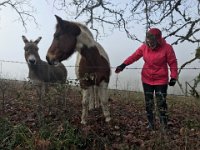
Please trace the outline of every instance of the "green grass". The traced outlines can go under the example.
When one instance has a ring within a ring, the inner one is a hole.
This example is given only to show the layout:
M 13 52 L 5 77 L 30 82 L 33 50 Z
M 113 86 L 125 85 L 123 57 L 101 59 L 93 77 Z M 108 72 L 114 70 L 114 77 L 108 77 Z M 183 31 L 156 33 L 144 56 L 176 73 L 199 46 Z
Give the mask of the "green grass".
M 33 150 L 37 148 L 35 147 L 42 147 L 46 146 L 48 149 L 57 150 L 66 150 L 72 147 L 76 148 L 80 148 L 85 146 L 84 140 L 81 136 L 77 128 L 72 127 L 68 121 L 66 121 L 61 125 L 56 128 L 53 126 L 47 124 L 39 129 L 38 134 L 33 134 L 29 128 L 25 125 L 22 124 L 12 125 L 12 123 L 5 119 L 0 118 L 0 149 L 9 150 L 17 149 L 26 150 Z
M 15 148 L 20 149 L 25 149 L 34 150 L 34 145 L 33 136 L 31 132 L 28 127 L 22 124 L 14 125 L 11 124 L 8 120 L 0 118 L 0 148 L 6 150 L 11 150 Z

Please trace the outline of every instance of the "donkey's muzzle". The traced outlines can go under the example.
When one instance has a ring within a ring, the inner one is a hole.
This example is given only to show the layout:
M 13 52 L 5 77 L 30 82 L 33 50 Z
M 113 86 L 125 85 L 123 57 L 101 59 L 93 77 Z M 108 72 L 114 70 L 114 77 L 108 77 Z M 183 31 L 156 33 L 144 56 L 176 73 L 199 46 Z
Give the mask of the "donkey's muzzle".
M 36 64 L 36 61 L 33 59 L 29 59 L 28 62 L 31 66 L 32 65 Z

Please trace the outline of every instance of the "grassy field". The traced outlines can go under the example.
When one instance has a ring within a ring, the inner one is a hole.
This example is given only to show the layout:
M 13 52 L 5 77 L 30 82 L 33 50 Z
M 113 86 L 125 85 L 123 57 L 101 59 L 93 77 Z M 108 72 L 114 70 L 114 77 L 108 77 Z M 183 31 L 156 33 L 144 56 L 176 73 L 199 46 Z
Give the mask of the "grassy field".
M 66 85 L 57 85 L 49 88 L 44 98 L 42 95 L 40 86 L 34 85 L 28 82 L 3 80 L 0 80 L 0 149 L 7 150 L 70 150 L 68 149 L 77 150 L 114 150 L 170 150 L 196 150 L 200 149 L 200 99 L 196 99 L 192 97 L 169 95 L 167 100 L 169 109 L 169 128 L 166 132 L 162 132 L 159 123 L 159 119 L 156 118 L 156 131 L 150 131 L 146 128 L 147 124 L 145 112 L 143 93 L 137 92 L 113 90 L 109 90 L 110 97 L 109 101 L 112 119 L 111 123 L 105 123 L 104 120 L 101 109 L 96 109 L 89 112 L 88 121 L 87 125 L 80 125 L 81 107 L 81 94 L 77 87 Z

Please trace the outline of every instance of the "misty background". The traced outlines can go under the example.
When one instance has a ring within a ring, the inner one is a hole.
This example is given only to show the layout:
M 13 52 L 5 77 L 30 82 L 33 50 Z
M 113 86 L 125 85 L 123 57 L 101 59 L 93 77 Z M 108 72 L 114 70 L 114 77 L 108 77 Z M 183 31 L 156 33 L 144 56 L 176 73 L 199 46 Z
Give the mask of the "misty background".
M 55 14 L 61 17 L 65 20 L 78 21 L 84 24 L 84 20 L 76 20 L 71 16 L 67 16 L 63 11 L 55 10 L 51 3 L 47 1 L 36 0 L 31 2 L 35 9 L 35 17 L 37 20 L 37 25 L 31 21 L 27 20 L 27 27 L 26 31 L 18 20 L 16 20 L 17 16 L 15 12 L 10 8 L 0 9 L 0 76 L 7 79 L 22 80 L 28 80 L 28 67 L 25 62 L 24 53 L 24 43 L 22 39 L 22 35 L 25 35 L 29 39 L 35 40 L 40 36 L 42 36 L 42 40 L 38 44 L 39 49 L 39 53 L 42 60 L 45 60 L 46 53 L 52 41 L 56 23 Z M 138 91 L 142 91 L 141 76 L 141 69 L 143 65 L 143 58 L 133 64 L 128 66 L 123 72 L 118 75 L 114 73 L 115 68 L 119 65 L 139 47 L 141 43 L 140 42 L 127 37 L 127 34 L 124 32 L 119 30 L 109 31 L 109 26 L 106 31 L 101 32 L 106 33 L 98 37 L 98 42 L 103 46 L 107 53 L 110 59 L 111 68 L 112 72 L 111 79 L 109 86 L 111 88 L 115 88 L 125 90 Z M 174 46 L 173 47 L 177 57 L 179 67 L 187 61 L 194 58 L 196 48 L 200 45 L 193 43 L 185 42 Z M 192 82 L 195 77 L 199 75 L 200 70 L 199 65 L 199 61 L 197 60 L 186 66 L 186 68 L 182 70 L 179 79 L 179 80 L 184 86 L 186 81 Z M 74 66 L 76 58 L 76 52 L 70 59 L 63 62 L 66 67 L 68 71 L 68 80 L 72 80 L 76 79 Z M 140 39 L 145 39 L 145 28 L 139 24 L 134 24 L 134 29 L 131 29 L 131 32 L 135 34 Z M 175 87 L 169 87 L 169 93 L 179 95 L 183 94 L 177 84 Z M 173 36 L 167 39 L 168 44 L 173 42 Z M 95 36 L 96 33 L 91 29 Z M 165 33 L 162 34 L 165 36 Z

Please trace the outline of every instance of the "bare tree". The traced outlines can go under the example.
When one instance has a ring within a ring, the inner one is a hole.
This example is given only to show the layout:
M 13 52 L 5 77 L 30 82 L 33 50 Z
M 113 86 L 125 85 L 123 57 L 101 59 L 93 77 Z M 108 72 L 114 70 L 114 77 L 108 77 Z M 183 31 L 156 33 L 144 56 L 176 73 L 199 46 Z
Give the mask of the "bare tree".
M 95 30 L 98 35 L 100 30 L 97 28 L 100 26 L 104 29 L 105 25 L 109 26 L 109 30 L 113 30 L 117 28 L 126 32 L 128 37 L 141 42 L 142 40 L 138 39 L 136 35 L 133 34 L 129 31 L 134 31 L 134 25 L 139 24 L 144 27 L 144 30 L 152 26 L 159 26 L 163 32 L 166 32 L 166 38 L 173 36 L 174 40 L 173 45 L 187 41 L 189 42 L 196 43 L 200 42 L 200 38 L 197 38 L 197 34 L 200 29 L 199 23 L 200 25 L 200 0 L 122 0 L 67 0 L 54 0 L 53 5 L 56 9 L 65 11 L 67 15 L 65 16 L 74 16 L 74 19 L 84 19 L 87 25 L 89 25 L 91 29 Z
M 26 30 L 27 22 L 28 21 L 34 21 L 35 24 L 37 24 L 36 20 L 33 14 L 34 14 L 35 11 L 33 6 L 31 4 L 31 0 L 2 0 L 4 1 L 0 2 L 0 11 L 4 9 L 7 9 L 9 7 L 13 10 L 14 10 L 18 17 L 18 19 L 22 24 L 22 25 Z
M 134 30 L 137 30 L 138 24 L 144 29 L 144 33 L 151 27 L 159 27 L 165 35 L 165 39 L 169 38 L 173 38 L 172 45 L 176 45 L 182 43 L 187 43 L 187 42 L 196 44 L 199 48 L 200 40 L 199 35 L 200 27 L 200 0 L 67 0 L 54 0 L 52 4 L 55 9 L 66 12 L 66 17 L 71 17 L 78 20 L 85 21 L 88 26 L 92 29 L 96 31 L 96 35 L 98 36 L 102 34 L 102 30 L 108 32 L 108 28 L 111 32 L 117 29 L 125 32 L 129 38 L 142 43 L 145 39 L 139 39 L 135 33 L 134 35 Z M 199 58 L 200 57 L 195 56 L 195 58 L 183 64 L 179 70 L 179 75 L 181 70 L 188 64 Z M 182 86 L 178 80 L 179 85 L 183 92 Z

